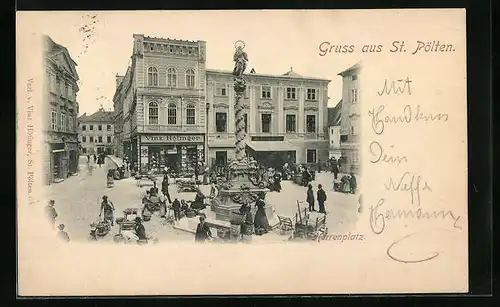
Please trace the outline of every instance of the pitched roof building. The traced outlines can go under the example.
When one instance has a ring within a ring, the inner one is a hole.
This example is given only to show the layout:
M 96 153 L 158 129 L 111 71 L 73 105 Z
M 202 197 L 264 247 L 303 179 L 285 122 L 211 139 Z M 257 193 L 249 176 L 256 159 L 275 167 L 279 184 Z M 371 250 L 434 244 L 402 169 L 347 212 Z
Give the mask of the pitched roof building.
M 78 125 L 79 139 L 83 154 L 92 154 L 99 153 L 114 154 L 114 117 L 115 111 L 106 111 L 102 106 L 99 110 L 92 114 L 88 115 L 85 113 L 78 118 Z
M 44 118 L 42 128 L 44 132 L 44 164 L 45 182 L 48 184 L 61 181 L 72 173 L 76 173 L 78 166 L 78 143 L 76 123 L 76 118 L 79 111 L 79 106 L 76 100 L 76 95 L 79 90 L 77 82 L 79 78 L 76 68 L 77 64 L 71 57 L 67 48 L 55 42 L 48 36 L 43 37 L 44 56 L 45 76 L 44 101 L 42 110 Z

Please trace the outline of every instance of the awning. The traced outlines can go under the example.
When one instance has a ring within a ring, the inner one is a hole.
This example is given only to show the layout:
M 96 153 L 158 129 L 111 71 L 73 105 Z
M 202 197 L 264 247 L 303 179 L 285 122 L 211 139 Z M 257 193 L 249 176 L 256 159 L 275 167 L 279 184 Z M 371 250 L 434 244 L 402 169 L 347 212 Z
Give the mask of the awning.
M 123 161 L 123 160 L 113 155 L 108 155 L 108 158 L 119 168 L 124 166 Z
M 248 142 L 247 145 L 248 146 L 255 151 L 263 152 L 268 151 L 296 151 L 297 149 L 298 148 L 286 141 L 281 141 L 269 142 L 263 141 L 261 142 Z

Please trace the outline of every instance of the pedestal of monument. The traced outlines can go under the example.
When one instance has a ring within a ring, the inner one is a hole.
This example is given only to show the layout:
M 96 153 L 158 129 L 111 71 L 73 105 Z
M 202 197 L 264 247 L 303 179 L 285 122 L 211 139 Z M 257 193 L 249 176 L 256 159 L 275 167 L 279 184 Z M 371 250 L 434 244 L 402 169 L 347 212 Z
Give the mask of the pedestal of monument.
M 255 204 L 258 198 L 262 197 L 266 203 L 264 210 L 271 226 L 273 226 L 273 222 L 277 219 L 274 215 L 274 210 L 272 205 L 266 202 L 265 197 L 270 190 L 266 188 L 261 188 L 256 186 L 249 180 L 248 175 L 251 172 L 248 165 L 244 163 L 240 164 L 235 164 L 232 169 L 234 176 L 229 182 L 231 183 L 228 187 L 224 187 L 220 189 L 217 196 L 213 201 L 212 209 L 215 213 L 217 220 L 227 221 L 231 221 L 232 212 L 239 212 L 240 207 L 245 203 L 249 204 L 251 207 L 252 214 L 254 217 L 257 210 Z
M 220 190 L 218 197 L 213 200 L 214 203 L 213 210 L 215 213 L 217 220 L 230 221 L 232 212 L 238 212 L 242 204 L 236 203 L 233 199 L 236 195 L 240 195 L 242 190 L 236 189 Z M 266 206 L 264 208 L 269 221 L 274 220 L 274 213 L 273 206 L 266 202 Z M 264 195 L 270 190 L 257 188 L 255 189 L 250 189 L 249 192 L 259 194 L 264 193 Z M 252 216 L 255 216 L 257 209 L 255 205 L 255 201 L 253 201 L 248 203 L 251 205 Z

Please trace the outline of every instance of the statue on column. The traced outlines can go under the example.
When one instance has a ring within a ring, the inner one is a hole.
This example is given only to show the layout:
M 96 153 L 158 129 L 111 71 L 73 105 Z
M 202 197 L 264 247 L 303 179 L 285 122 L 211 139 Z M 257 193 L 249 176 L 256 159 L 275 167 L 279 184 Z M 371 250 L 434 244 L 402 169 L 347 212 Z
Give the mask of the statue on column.
M 235 66 L 233 72 L 236 81 L 243 81 L 243 75 L 246 68 L 247 63 L 248 59 L 247 53 L 243 50 L 245 44 L 241 41 L 237 41 L 235 45 L 236 46 L 236 50 L 233 59 L 235 62 Z

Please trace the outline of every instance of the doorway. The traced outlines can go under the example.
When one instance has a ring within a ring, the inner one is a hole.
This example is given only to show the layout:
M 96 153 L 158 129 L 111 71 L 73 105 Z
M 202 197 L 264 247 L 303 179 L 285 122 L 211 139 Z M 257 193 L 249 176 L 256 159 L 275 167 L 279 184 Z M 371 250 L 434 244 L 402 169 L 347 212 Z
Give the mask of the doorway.
M 307 149 L 307 152 L 306 163 L 315 163 L 317 162 L 317 158 L 316 149 Z

